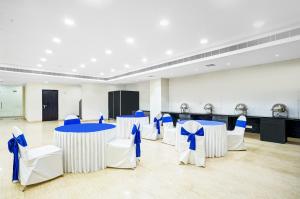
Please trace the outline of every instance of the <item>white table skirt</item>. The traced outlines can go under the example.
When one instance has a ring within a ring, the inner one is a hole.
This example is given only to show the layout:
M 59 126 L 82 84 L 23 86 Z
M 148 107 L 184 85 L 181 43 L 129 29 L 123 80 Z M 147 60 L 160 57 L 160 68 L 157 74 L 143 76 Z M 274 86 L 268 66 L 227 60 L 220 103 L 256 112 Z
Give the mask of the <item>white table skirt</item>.
M 142 132 L 143 125 L 148 125 L 149 123 L 149 117 L 126 117 L 122 116 L 116 118 L 117 122 L 116 121 L 117 127 L 117 137 L 120 138 L 130 138 L 131 133 L 133 125 L 136 123 L 139 123 L 140 125 L 140 129 Z
M 226 128 L 226 124 L 222 125 L 203 125 L 205 136 L 205 143 L 206 157 L 224 157 L 227 152 L 227 141 Z M 178 151 L 179 141 L 179 136 L 181 136 L 180 132 L 182 125 L 182 124 L 177 123 L 176 128 L 177 128 L 176 133 L 176 144 L 175 146 Z
M 68 173 L 69 172 L 76 173 L 87 172 L 91 172 L 106 168 L 106 162 L 105 158 L 106 148 L 106 143 L 113 139 L 115 136 L 115 128 L 109 129 L 100 131 L 84 133 L 72 132 L 62 132 L 54 131 L 54 142 L 56 146 L 62 148 L 63 152 L 63 164 L 64 172 Z

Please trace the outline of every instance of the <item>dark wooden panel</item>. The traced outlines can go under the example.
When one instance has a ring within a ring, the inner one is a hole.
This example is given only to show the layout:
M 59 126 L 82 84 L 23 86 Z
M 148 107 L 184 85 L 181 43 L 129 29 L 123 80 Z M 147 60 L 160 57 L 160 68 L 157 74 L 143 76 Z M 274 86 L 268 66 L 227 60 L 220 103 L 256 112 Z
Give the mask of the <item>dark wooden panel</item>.
M 130 115 L 131 113 L 136 111 L 139 110 L 139 92 L 135 91 L 121 91 L 121 115 Z
M 261 118 L 260 123 L 260 139 L 263 141 L 267 141 L 279 143 L 285 143 L 287 140 L 285 124 L 285 119 L 271 118 Z
M 108 92 L 108 117 L 111 119 L 115 118 L 114 115 L 114 92 L 110 91 L 112 92 Z
M 114 114 L 114 118 L 116 118 L 116 117 L 121 115 L 121 114 L 120 107 L 121 109 L 120 103 L 121 98 L 120 100 L 120 98 L 121 94 L 120 96 L 120 91 L 114 91 L 114 96 L 113 94 L 114 101 L 113 106 L 114 112 L 113 110 Z
M 286 120 L 286 128 L 287 136 L 289 137 L 300 138 L 300 121 L 298 120 Z

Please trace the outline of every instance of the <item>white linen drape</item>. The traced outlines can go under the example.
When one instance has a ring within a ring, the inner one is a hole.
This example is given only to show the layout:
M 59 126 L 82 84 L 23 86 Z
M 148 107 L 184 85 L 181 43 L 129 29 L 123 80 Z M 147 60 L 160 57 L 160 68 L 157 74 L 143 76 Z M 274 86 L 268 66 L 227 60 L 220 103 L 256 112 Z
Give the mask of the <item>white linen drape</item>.
M 62 132 L 54 131 L 54 144 L 59 147 L 63 149 L 63 164 L 64 172 L 81 173 L 91 172 L 106 168 L 106 161 L 105 157 L 106 149 L 106 144 L 115 137 L 115 128 L 109 129 L 100 131 L 84 133 L 72 132 Z
M 203 125 L 205 136 L 205 141 L 206 157 L 224 157 L 227 151 L 227 141 L 226 128 L 226 124 L 222 125 Z M 176 130 L 176 151 L 177 149 L 178 151 L 180 130 L 183 124 L 177 123 Z

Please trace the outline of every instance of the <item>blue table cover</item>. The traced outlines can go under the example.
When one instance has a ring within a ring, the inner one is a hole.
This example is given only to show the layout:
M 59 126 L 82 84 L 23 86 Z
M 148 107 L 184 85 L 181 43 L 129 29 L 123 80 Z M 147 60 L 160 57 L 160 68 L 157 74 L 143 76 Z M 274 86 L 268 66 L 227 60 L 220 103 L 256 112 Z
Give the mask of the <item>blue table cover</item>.
M 95 123 L 84 123 L 80 124 L 75 124 L 63 126 L 61 126 L 54 129 L 58 132 L 68 132 L 81 133 L 85 133 L 101 131 L 109 129 L 115 128 L 116 126 L 112 124 L 102 123 L 103 124 Z
M 199 123 L 204 126 L 210 126 L 223 125 L 226 123 L 217 121 L 206 120 L 193 120 Z M 182 124 L 186 122 L 187 121 L 189 120 L 182 120 L 177 123 Z
M 146 116 L 142 116 L 128 115 L 120 115 L 122 116 L 118 116 L 116 117 L 129 118 L 137 118 L 148 117 Z

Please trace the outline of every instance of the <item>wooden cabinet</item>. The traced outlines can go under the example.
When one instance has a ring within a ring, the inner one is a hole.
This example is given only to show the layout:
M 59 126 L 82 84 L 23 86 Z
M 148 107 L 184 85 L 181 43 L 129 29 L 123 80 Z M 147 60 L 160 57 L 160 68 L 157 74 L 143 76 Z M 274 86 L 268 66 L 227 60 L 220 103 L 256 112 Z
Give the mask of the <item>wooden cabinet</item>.
M 279 143 L 284 143 L 287 141 L 286 130 L 286 121 L 285 119 L 275 118 L 261 118 L 260 121 L 260 139 L 263 141 L 267 141 Z

